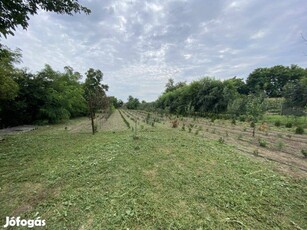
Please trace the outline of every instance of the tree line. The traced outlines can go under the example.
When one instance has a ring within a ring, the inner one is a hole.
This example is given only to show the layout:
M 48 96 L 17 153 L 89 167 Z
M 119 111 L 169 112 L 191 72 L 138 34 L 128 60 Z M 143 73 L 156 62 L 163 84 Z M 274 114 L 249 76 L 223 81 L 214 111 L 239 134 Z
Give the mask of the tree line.
M 79 72 L 74 71 L 72 67 L 64 67 L 64 72 L 55 71 L 51 66 L 47 65 L 41 70 L 34 74 L 29 72 L 25 69 L 19 69 L 14 67 L 15 63 L 20 62 L 21 54 L 17 51 L 13 51 L 4 46 L 0 46 L 0 80 L 1 84 L 0 89 L 0 127 L 14 126 L 24 124 L 41 124 L 56 123 L 71 118 L 88 115 L 92 118 L 92 128 L 95 129 L 94 123 L 95 113 L 99 110 L 105 110 L 112 106 L 109 102 L 113 103 L 114 99 L 110 101 L 106 94 L 108 89 L 107 85 L 102 84 L 103 73 L 99 70 L 95 70 L 91 68 L 85 73 L 86 78 L 84 83 L 81 82 L 82 76 Z
M 246 80 L 235 77 L 225 80 L 218 80 L 210 77 L 206 77 L 188 84 L 184 82 L 175 83 L 173 79 L 169 79 L 166 85 L 166 89 L 158 99 L 152 103 L 142 104 L 140 102 L 136 108 L 144 108 L 150 110 L 158 110 L 179 115 L 218 116 L 223 116 L 228 118 L 249 117 L 250 120 L 254 120 L 257 116 L 265 111 L 267 107 L 267 98 L 285 98 L 280 106 L 283 114 L 304 115 L 307 104 L 307 70 L 296 65 L 286 66 L 279 65 L 267 68 L 257 68 L 250 74 Z

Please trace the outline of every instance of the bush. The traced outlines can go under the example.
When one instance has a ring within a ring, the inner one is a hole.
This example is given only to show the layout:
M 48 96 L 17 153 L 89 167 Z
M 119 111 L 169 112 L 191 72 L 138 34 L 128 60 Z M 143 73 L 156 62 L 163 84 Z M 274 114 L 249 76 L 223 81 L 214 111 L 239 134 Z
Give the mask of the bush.
M 285 127 L 288 128 L 292 128 L 292 124 L 293 123 L 289 122 L 287 123 L 286 123 Z
M 301 152 L 304 156 L 305 157 L 307 157 L 307 150 L 306 149 L 302 149 Z
M 218 141 L 220 142 L 218 143 L 224 144 L 225 142 L 224 138 L 222 137 L 220 137 Z
M 251 122 L 250 125 L 251 128 L 254 128 L 255 126 L 255 122 Z
M 258 140 L 260 146 L 262 147 L 266 147 L 267 146 L 267 142 L 265 140 L 261 139 Z
M 281 126 L 281 122 L 279 121 L 275 121 L 275 125 L 276 127 L 280 127 Z
M 276 143 L 276 148 L 280 151 L 283 149 L 284 145 L 284 143 L 280 141 Z
M 246 118 L 246 117 L 242 115 L 239 117 L 239 121 L 244 122 L 245 122 Z
M 236 120 L 234 119 L 232 119 L 231 124 L 236 125 Z
M 257 149 L 253 151 L 253 155 L 256 156 L 260 155 L 259 154 L 259 153 L 258 149 Z
M 296 128 L 295 133 L 298 134 L 304 134 L 304 128 L 300 126 Z

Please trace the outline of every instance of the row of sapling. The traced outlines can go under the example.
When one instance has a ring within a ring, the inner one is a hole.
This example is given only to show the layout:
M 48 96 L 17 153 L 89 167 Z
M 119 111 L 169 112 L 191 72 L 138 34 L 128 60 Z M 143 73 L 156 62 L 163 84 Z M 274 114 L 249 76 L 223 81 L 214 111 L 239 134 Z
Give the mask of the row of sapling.
M 256 128 L 256 124 L 263 116 L 266 110 L 265 97 L 265 96 L 261 94 L 257 95 L 251 94 L 244 98 L 238 98 L 228 105 L 228 112 L 231 114 L 232 118 L 232 124 L 234 125 L 236 124 L 235 120 L 242 115 L 246 116 L 250 122 L 251 127 L 253 128 L 252 134 L 253 138 L 255 136 Z
M 127 120 L 123 115 L 121 111 L 119 109 L 119 112 L 121 116 L 124 121 L 124 122 L 127 126 L 130 130 L 130 124 Z

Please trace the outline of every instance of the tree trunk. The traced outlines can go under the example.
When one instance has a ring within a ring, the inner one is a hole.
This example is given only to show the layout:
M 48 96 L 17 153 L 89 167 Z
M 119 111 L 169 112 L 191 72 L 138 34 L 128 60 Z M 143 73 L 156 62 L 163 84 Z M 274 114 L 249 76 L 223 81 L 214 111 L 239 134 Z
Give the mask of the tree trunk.
M 92 132 L 93 136 L 95 133 L 94 117 L 95 115 L 93 111 L 92 104 L 90 101 L 90 107 L 89 105 L 90 113 L 91 120 Z
M 94 120 L 94 116 L 92 111 L 90 112 L 91 120 L 92 132 L 93 136 L 95 133 L 95 129 Z

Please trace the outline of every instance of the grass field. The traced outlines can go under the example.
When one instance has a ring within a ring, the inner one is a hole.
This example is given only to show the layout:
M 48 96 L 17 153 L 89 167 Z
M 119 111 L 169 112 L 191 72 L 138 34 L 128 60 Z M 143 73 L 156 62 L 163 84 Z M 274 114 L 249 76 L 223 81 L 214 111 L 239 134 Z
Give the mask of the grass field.
M 0 226 L 4 224 L 5 216 L 20 216 L 24 218 L 32 218 L 39 216 L 47 221 L 47 229 L 307 229 L 307 177 L 295 178 L 276 171 L 274 163 L 260 161 L 240 153 L 232 146 L 175 129 L 169 128 L 168 125 L 157 124 L 153 127 L 144 123 L 138 133 L 138 139 L 132 137 L 132 132 L 126 126 L 117 110 L 96 135 L 90 135 L 90 128 L 85 128 L 86 118 L 73 120 L 66 124 L 43 127 L 27 133 L 6 136 L 0 143 Z M 125 114 L 127 121 L 132 122 Z

